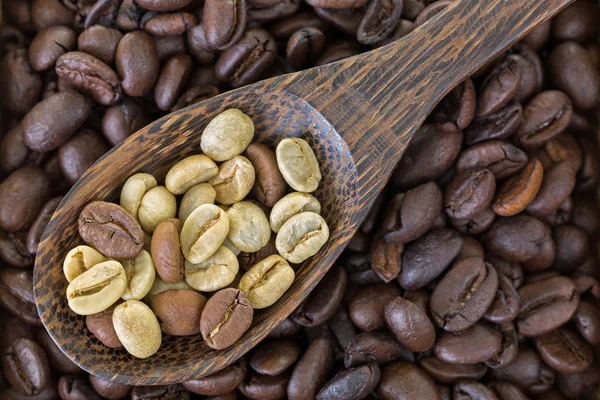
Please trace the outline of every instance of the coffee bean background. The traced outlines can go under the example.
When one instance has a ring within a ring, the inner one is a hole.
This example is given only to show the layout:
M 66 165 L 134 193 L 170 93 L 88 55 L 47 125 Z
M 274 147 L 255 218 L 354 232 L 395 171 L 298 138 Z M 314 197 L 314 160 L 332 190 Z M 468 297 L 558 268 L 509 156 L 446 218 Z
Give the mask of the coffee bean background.
M 89 376 L 67 359 L 40 326 L 32 294 L 32 268 L 40 235 L 60 198 L 97 158 L 143 126 L 165 114 L 238 87 L 295 70 L 329 63 L 379 47 L 410 33 L 453 2 L 443 0 L 4 0 L 0 47 L 0 347 L 3 368 L 0 374 L 0 399 L 342 399 L 596 399 L 600 397 L 600 272 L 597 249 L 600 215 L 598 210 L 600 63 L 598 4 L 590 0 L 579 0 L 461 84 L 444 99 L 416 135 L 386 189 L 336 265 L 299 308 L 244 359 L 216 374 L 177 385 L 133 388 Z M 109 345 L 118 346 L 110 322 L 99 317 L 89 324 Z M 268 194 L 258 190 L 253 195 L 268 203 Z M 241 264 L 250 266 L 260 260 L 243 260 Z

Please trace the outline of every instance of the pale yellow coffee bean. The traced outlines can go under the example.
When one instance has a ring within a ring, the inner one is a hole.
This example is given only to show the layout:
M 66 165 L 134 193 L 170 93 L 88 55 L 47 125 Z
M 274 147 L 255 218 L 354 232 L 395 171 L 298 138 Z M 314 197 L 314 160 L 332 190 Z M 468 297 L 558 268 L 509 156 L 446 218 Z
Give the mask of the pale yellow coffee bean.
M 228 109 L 212 119 L 203 132 L 201 138 L 201 148 L 202 152 L 215 161 L 226 161 L 242 153 L 251 142 L 254 136 L 254 125 L 251 119 L 238 109 Z
M 240 201 L 246 197 L 253 187 L 255 180 L 255 171 L 253 166 L 248 159 L 242 156 L 237 156 L 232 159 L 221 164 L 219 168 L 219 173 L 213 178 L 209 182 L 214 188 L 216 192 L 216 201 L 227 206 Z
M 239 264 L 237 258 L 234 253 L 225 246 L 221 246 L 213 255 L 206 260 L 200 263 L 195 264 L 185 261 L 185 278 L 187 283 L 193 288 L 199 291 L 206 292 L 211 292 L 222 288 L 230 284 L 234 280 L 239 269 Z
M 143 249 L 138 256 L 132 260 L 127 260 L 122 262 L 123 267 L 125 270 L 127 278 L 127 284 L 125 292 L 120 296 L 124 300 L 141 300 L 151 289 L 155 279 L 155 267 L 151 256 L 149 252 Z
M 216 196 L 216 192 L 212 185 L 205 183 L 201 183 L 191 187 L 184 195 L 179 206 L 178 217 L 182 224 L 194 210 L 199 206 L 205 204 L 214 204 Z
M 85 245 L 80 245 L 68 252 L 63 263 L 63 271 L 68 282 L 70 282 L 77 277 L 95 265 L 102 262 L 106 261 L 106 258 L 99 252 L 93 248 Z
M 238 288 L 245 293 L 254 309 L 259 309 L 268 307 L 275 303 L 289 288 L 292 284 L 295 278 L 295 274 L 293 270 L 285 259 L 278 255 L 271 255 L 251 267 L 243 276 L 239 284 Z
M 147 358 L 155 354 L 160 347 L 162 340 L 162 336 L 159 323 L 155 315 L 150 308 L 142 302 L 135 300 L 130 300 L 116 306 L 112 318 L 114 328 L 117 336 L 127 351 L 132 355 L 138 358 Z
M 192 155 L 180 161 L 169 170 L 165 179 L 165 186 L 170 192 L 177 195 L 182 194 L 195 185 L 201 183 L 206 182 L 218 174 L 218 167 L 213 160 L 204 155 Z
M 319 214 L 321 210 L 321 206 L 318 200 L 313 196 L 307 193 L 299 192 L 294 192 L 285 196 L 276 203 L 273 207 L 270 214 L 270 225 L 272 230 L 277 233 L 281 228 L 282 225 L 292 216 L 305 211 L 311 211 Z
M 214 254 L 223 243 L 229 231 L 229 220 L 227 214 L 222 209 L 215 205 L 211 204 L 204 204 L 195 209 L 189 216 L 183 225 L 180 237 L 183 255 L 190 262 L 196 264 L 200 263 L 204 261 Z
M 154 282 L 150 290 L 143 300 L 146 303 L 150 303 L 155 296 L 160 293 L 164 291 L 173 289 L 192 290 L 192 289 L 184 279 L 176 283 L 168 283 L 164 281 L 157 275 L 154 280 Z
M 68 286 L 66 293 L 69 307 L 76 313 L 82 315 L 88 315 L 98 313 L 107 309 L 119 299 L 125 290 L 127 282 L 125 271 L 122 265 L 117 261 L 110 260 L 99 263 L 93 266 L 88 270 L 75 278 L 71 282 Z
M 309 144 L 305 140 L 298 138 L 286 138 L 281 141 L 276 149 L 277 164 L 285 180 L 294 190 L 309 193 L 316 190 L 322 177 L 320 171 L 319 164 L 315 155 Z
M 138 221 L 138 211 L 143 197 L 149 190 L 157 186 L 157 181 L 152 175 L 145 173 L 137 173 L 129 178 L 125 183 L 121 192 L 120 199 L 120 205 Z
M 227 238 L 238 248 L 243 251 L 252 253 L 257 251 L 264 247 L 269 241 L 271 234 L 270 226 L 267 217 L 260 207 L 248 201 L 242 201 L 232 205 L 227 212 L 229 218 L 230 228 Z
M 157 225 L 164 220 L 175 217 L 177 212 L 177 204 L 175 196 L 171 193 L 163 186 L 158 186 L 148 191 L 144 196 L 138 211 L 139 222 L 143 229 L 148 233 L 153 233 Z
M 276 239 L 276 247 L 281 256 L 290 262 L 295 263 L 299 263 L 316 254 L 329 238 L 329 229 L 327 223 L 319 214 L 310 211 L 300 213 L 293 216 L 286 221 L 278 232 Z
M 223 243 L 222 245 L 226 247 L 230 250 L 237 256 L 241 253 L 241 250 L 234 245 L 229 238 L 226 238 Z

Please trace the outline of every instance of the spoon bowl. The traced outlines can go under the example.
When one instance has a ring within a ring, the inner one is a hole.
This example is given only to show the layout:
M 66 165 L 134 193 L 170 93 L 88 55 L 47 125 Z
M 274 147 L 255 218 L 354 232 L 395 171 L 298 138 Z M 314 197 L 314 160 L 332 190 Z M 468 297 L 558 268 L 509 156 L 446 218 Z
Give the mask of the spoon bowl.
M 155 385 L 181 382 L 215 372 L 236 361 L 263 339 L 302 302 L 329 269 L 361 223 L 389 177 L 417 128 L 422 124 L 440 99 L 469 75 L 510 46 L 529 31 L 567 6 L 573 0 L 461 0 L 403 39 L 380 49 L 336 63 L 261 82 L 222 95 L 166 116 L 139 131 L 96 162 L 67 194 L 48 225 L 38 249 L 34 274 L 34 295 L 40 317 L 49 334 L 64 353 L 83 369 L 102 378 L 130 385 Z M 227 108 L 239 108 L 253 119 L 256 129 L 255 140 L 273 148 L 285 137 L 301 137 L 309 142 L 319 161 L 323 178 L 315 195 L 322 203 L 322 213 L 330 228 L 330 238 L 319 253 L 296 268 L 296 279 L 286 294 L 271 307 L 256 312 L 251 328 L 231 348 L 215 351 L 206 346 L 200 335 L 185 337 L 164 336 L 162 345 L 157 354 L 147 359 L 136 359 L 124 350 L 105 347 L 85 327 L 85 317 L 77 315 L 68 308 L 65 294 L 67 283 L 62 271 L 62 261 L 69 250 L 82 243 L 77 231 L 77 219 L 84 206 L 94 200 L 118 201 L 120 189 L 127 178 L 137 172 L 147 172 L 163 180 L 170 166 L 187 156 L 200 153 L 200 139 L 203 129 L 213 117 Z

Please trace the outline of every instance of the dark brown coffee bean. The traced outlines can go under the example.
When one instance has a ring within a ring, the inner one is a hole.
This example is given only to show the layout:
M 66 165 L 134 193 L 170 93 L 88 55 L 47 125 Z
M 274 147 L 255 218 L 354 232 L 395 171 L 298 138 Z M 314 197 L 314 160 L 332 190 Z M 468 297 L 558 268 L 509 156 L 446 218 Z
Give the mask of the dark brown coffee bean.
M 392 177 L 394 184 L 409 189 L 423 183 L 436 180 L 444 174 L 456 160 L 460 152 L 462 141 L 462 134 L 454 124 L 425 124 L 418 130 L 397 167 Z
M 465 144 L 469 146 L 486 140 L 497 139 L 505 139 L 513 135 L 519 128 L 523 119 L 523 109 L 521 104 L 513 101 L 509 103 L 498 111 L 486 117 L 478 118 L 474 119 L 472 123 L 464 130 L 465 140 Z
M 34 27 L 38 32 L 48 27 L 58 25 L 63 25 L 68 26 L 73 24 L 75 15 L 74 11 L 64 6 L 60 0 L 35 0 L 31 2 L 31 19 Z
M 325 41 L 325 34 L 317 28 L 307 27 L 294 32 L 290 37 L 287 43 L 286 54 L 287 63 L 293 68 L 300 69 L 310 63 L 314 63 L 317 58 L 321 53 L 324 47 Z
M 378 257 L 387 256 L 394 253 L 391 252 L 384 251 L 378 255 L 366 253 L 367 254 L 353 254 L 346 259 L 345 268 L 348 275 L 348 281 L 357 284 L 361 285 L 381 282 L 381 279 L 371 267 L 371 256 Z M 382 250 L 389 249 L 393 249 L 392 245 L 388 245 Z M 387 257 L 384 262 L 387 262 Z M 400 265 L 399 261 L 398 265 Z
M 483 384 L 475 381 L 461 380 L 454 385 L 453 392 L 453 400 L 498 400 L 498 397 L 494 394 L 493 390 L 487 387 Z
M 497 215 L 508 217 L 518 214 L 527 208 L 534 200 L 538 194 L 542 185 L 544 174 L 544 170 L 540 161 L 533 159 L 519 172 L 504 182 L 496 192 L 492 208 Z
M 1 102 L 8 111 L 18 115 L 25 115 L 38 102 L 42 92 L 42 80 L 38 73 L 34 71 L 29 62 L 27 50 L 23 49 L 15 49 L 5 54 L 0 65 L 0 85 L 2 96 Z
M 467 78 L 462 84 L 458 86 L 446 96 L 440 103 L 434 115 L 436 122 L 451 122 L 455 123 L 459 130 L 463 130 L 471 124 L 475 115 L 476 99 L 476 94 L 474 85 L 472 80 Z M 403 7 L 406 7 L 407 1 Z
M 581 168 L 583 161 L 582 149 L 573 136 L 568 133 L 564 133 L 557 136 L 553 139 L 549 141 L 544 145 L 544 149 L 550 160 L 554 163 L 558 163 L 563 161 L 570 162 L 574 170 L 577 171 Z
M 174 289 L 161 292 L 152 298 L 150 306 L 159 321 L 162 332 L 168 335 L 179 336 L 186 336 L 196 334 L 200 332 L 199 322 L 203 310 L 207 301 L 203 295 L 192 290 L 177 290 Z
M 87 12 L 83 26 L 86 29 L 94 25 L 114 26 L 116 21 L 117 16 L 122 0 L 98 0 L 91 6 Z M 76 28 L 77 26 L 77 20 L 76 22 Z
M 187 53 L 186 35 L 182 34 L 181 35 L 161 37 L 154 37 L 155 44 L 161 63 L 167 60 L 176 55 Z
M 586 260 L 590 252 L 589 242 L 585 232 L 580 229 L 570 225 L 564 225 L 553 229 L 553 238 L 556 245 L 556 256 L 554 260 L 553 267 L 565 275 L 569 274 Z
M 111 400 L 116 400 L 121 399 L 129 394 L 131 390 L 131 386 L 105 380 L 101 378 L 91 374 L 90 373 L 89 378 L 90 384 L 97 393 L 104 398 Z
M 420 368 L 408 362 L 394 362 L 384 365 L 381 369 L 381 376 L 379 384 L 376 389 L 376 394 L 383 400 L 405 400 L 420 399 L 435 400 L 439 398 L 439 392 L 433 380 Z
M 148 12 L 141 18 L 140 26 L 143 30 L 152 35 L 161 37 L 181 35 L 198 23 L 197 17 L 193 14 L 186 12 L 162 13 Z
M 11 1 L 11 2 L 4 5 L 4 9 L 5 15 L 4 20 L 9 21 L 17 27 L 23 30 L 30 31 L 34 29 L 32 24 L 31 15 L 31 5 L 29 1 L 21 0 Z M 3 24 L 6 26 L 6 23 Z
M 542 252 L 545 241 L 550 238 L 551 233 L 550 229 L 547 225 L 535 218 L 525 215 L 517 215 L 517 216 L 501 218 L 497 219 L 486 234 L 485 244 L 489 251 L 507 261 L 512 262 L 525 262 L 537 256 Z
M 488 207 L 478 214 L 471 218 L 465 219 L 460 219 L 448 218 L 451 225 L 460 233 L 464 235 L 476 235 L 485 232 L 493 223 L 496 217 L 496 215 L 492 209 Z
M 220 90 L 216 86 L 208 85 L 202 86 L 192 86 L 187 90 L 182 93 L 175 103 L 171 110 L 173 112 L 189 106 L 216 96 L 220 94 Z
M 459 234 L 455 231 L 446 229 L 432 231 L 421 237 L 408 245 L 402 255 L 402 269 L 398 278 L 401 287 L 407 290 L 416 290 L 424 287 L 441 275 L 459 253 L 463 245 L 463 241 Z
M 357 334 L 357 330 L 350 319 L 346 308 L 341 304 L 336 311 L 336 312 L 327 323 L 331 331 L 336 338 L 342 349 L 346 350 L 351 342 Z
M 9 388 L 0 392 L 0 397 L 4 400 L 54 400 L 59 398 L 55 384 L 49 385 L 37 395 L 31 396 L 25 396 L 13 388 Z
M 406 192 L 395 195 L 388 205 L 383 218 L 383 227 L 385 240 L 390 243 L 404 243 L 415 240 L 429 230 L 440 213 L 442 205 L 442 193 L 435 182 L 428 182 Z
M 77 129 L 79 129 L 87 119 L 91 110 L 90 103 L 81 95 L 72 91 L 68 91 L 55 94 L 43 100 L 34 106 L 23 120 L 23 141 L 28 148 L 39 152 L 43 152 L 53 150 L 59 147 L 69 139 Z
M 354 42 L 346 40 L 340 40 L 338 41 L 334 41 L 327 45 L 323 51 L 321 56 L 315 61 L 314 66 L 320 66 L 342 60 L 351 57 L 358 55 L 360 52 L 359 48 Z
M 571 163 L 567 161 L 563 161 L 553 165 L 545 170 L 543 180 L 537 195 L 527 208 L 527 211 L 531 214 L 539 217 L 548 215 L 557 209 L 571 194 L 575 186 L 575 172 Z
M 519 348 L 519 337 L 517 332 L 513 323 L 511 322 L 495 326 L 496 328 L 502 335 L 502 346 L 501 351 L 489 360 L 485 361 L 485 365 L 491 368 L 499 368 L 513 364 L 517 359 Z
M 586 392 L 596 385 L 600 377 L 600 370 L 597 366 L 593 365 L 581 373 L 571 374 L 564 374 L 558 373 L 556 377 L 556 386 L 564 396 L 570 399 L 576 399 L 581 397 Z
M 58 152 L 60 165 L 63 175 L 70 184 L 74 184 L 85 172 L 91 165 L 109 150 L 109 148 L 100 135 L 93 131 L 88 129 L 83 129 L 76 134 L 60 147 Z
M 26 241 L 27 251 L 31 254 L 36 254 L 41 237 L 54 212 L 62 200 L 62 197 L 55 197 L 57 198 L 50 199 L 41 210 L 31 227 L 27 235 L 27 243 Z
M 379 237 L 372 241 L 371 252 L 371 268 L 375 274 L 385 282 L 389 282 L 397 277 L 401 269 L 401 256 L 404 248 L 403 244 L 396 245 L 387 243 L 383 238 Z
M 384 364 L 399 358 L 414 361 L 413 353 L 403 347 L 390 335 L 386 333 L 376 332 L 363 332 L 356 336 L 348 346 L 344 355 L 344 364 L 346 368 L 349 368 L 374 362 L 380 364 Z
M 560 90 L 564 91 L 572 100 L 574 105 L 581 109 L 590 109 L 597 105 L 600 100 L 600 74 L 593 64 L 589 54 L 585 48 L 579 44 L 574 42 L 564 42 L 554 47 L 551 52 L 549 61 L 550 69 L 550 74 L 553 84 Z
M 588 344 L 574 331 L 564 327 L 562 327 L 556 330 L 534 338 L 534 344 L 542 360 L 552 368 L 559 372 L 568 374 L 581 372 L 587 368 L 593 360 L 593 350 L 592 346 Z
M 513 321 L 517 316 L 520 310 L 519 301 L 519 296 L 516 289 L 509 278 L 500 273 L 498 275 L 499 282 L 497 291 L 494 300 L 483 317 L 489 321 L 497 324 L 501 324 Z
M 42 347 L 35 342 L 29 339 L 22 338 L 16 340 L 12 344 L 3 354 L 2 358 L 4 369 L 4 373 L 11 386 L 20 393 L 26 396 L 31 396 L 40 394 L 50 383 L 50 369 L 47 357 Z
M 393 300 L 400 295 L 398 288 L 392 284 L 386 284 L 380 283 L 366 286 L 359 291 L 352 301 L 349 308 L 349 315 L 355 325 L 360 329 L 364 331 L 369 331 L 380 330 L 386 326 L 386 322 L 384 316 L 385 307 Z
M 80 51 L 87 53 L 97 58 L 108 65 L 114 65 L 116 51 L 118 44 L 124 35 L 118 30 L 99 25 L 94 25 L 82 32 L 77 40 L 78 47 Z
M 534 97 L 526 106 L 523 111 L 523 115 L 524 121 L 521 125 L 517 134 L 517 140 L 521 147 L 528 149 L 532 149 L 538 147 L 564 131 L 569 125 L 572 115 L 572 107 L 570 99 L 563 92 L 555 91 L 545 91 Z
M 430 350 L 436 342 L 436 338 L 435 329 L 425 311 L 410 301 L 401 298 L 397 298 L 385 307 L 384 317 L 387 325 L 397 339 L 403 346 L 412 351 L 419 352 L 424 352 Z
M 421 11 L 415 20 L 416 27 L 422 25 L 444 10 L 448 6 L 453 2 L 450 0 L 438 0 L 438 1 L 431 3 Z
M 456 263 L 439 282 L 432 294 L 430 308 L 433 320 L 440 327 L 449 332 L 456 332 L 464 330 L 474 325 L 485 313 L 493 301 L 498 287 L 498 279 L 496 271 L 490 264 L 486 263 L 479 257 L 469 257 Z
M 125 35 L 118 44 L 115 59 L 116 69 L 121 81 L 122 87 L 126 94 L 133 97 L 139 97 L 148 94 L 152 88 L 158 76 L 159 68 L 159 59 L 155 44 L 151 36 L 144 32 L 140 31 L 135 31 Z
M 0 185 L 0 228 L 9 232 L 14 232 L 29 229 L 34 222 L 44 205 L 49 199 L 51 195 L 51 182 L 42 170 L 38 168 L 29 167 L 25 167 L 17 170 L 7 177 Z
M 462 248 L 459 253 L 454 260 L 457 262 L 460 260 L 473 256 L 484 258 L 484 250 L 482 245 L 473 237 L 464 235 L 465 236 L 461 236 L 463 243 Z
M 266 375 L 275 376 L 280 374 L 296 362 L 299 358 L 302 352 L 300 347 L 297 342 L 287 339 L 280 339 L 271 341 L 263 342 L 254 349 L 249 360 L 249 365 L 257 372 L 262 375 Z
M 190 393 L 180 384 L 171 384 L 173 385 L 161 386 L 134 386 L 131 393 L 131 400 L 190 400 Z
M 204 24 L 203 22 L 191 28 L 187 32 L 187 47 L 190 54 L 202 65 L 206 65 L 211 67 L 211 73 L 215 76 L 213 65 L 216 55 L 214 50 L 208 42 L 205 32 Z M 213 84 L 217 79 L 212 79 L 209 81 L 203 81 L 202 84 Z M 190 79 L 190 84 L 196 80 Z
M 112 321 L 112 315 L 117 304 L 116 304 L 99 313 L 86 316 L 86 326 L 88 330 L 94 334 L 99 341 L 106 346 L 112 348 L 119 348 L 123 346 L 115 331 Z
M 229 0 L 225 1 L 213 0 L 207 0 L 204 4 L 203 14 L 204 32 L 208 44 L 215 49 L 223 50 L 235 44 L 242 36 L 246 28 L 246 23 L 247 11 L 246 0 Z
M 600 343 L 600 309 L 594 305 L 586 301 L 581 301 L 574 316 L 574 320 L 578 331 L 585 340 L 592 345 L 596 345 Z
M 37 334 L 36 337 L 37 342 L 43 347 L 49 360 L 51 367 L 62 373 L 69 374 L 76 374 L 81 372 L 81 369 L 67 357 L 55 343 L 45 329 L 40 329 Z
M 99 396 L 89 384 L 88 380 L 83 377 L 71 375 L 63 375 L 58 382 L 58 391 L 61 399 L 68 400 L 101 400 L 100 396 Z
M 293 321 L 302 326 L 317 326 L 322 324 L 330 318 L 336 311 L 342 300 L 346 286 L 347 278 L 346 271 L 342 268 L 334 265 L 327 274 L 323 278 L 303 303 L 293 312 L 291 317 Z
M 298 333 L 300 329 L 299 325 L 294 322 L 289 318 L 286 318 L 276 327 L 271 331 L 267 337 L 273 339 L 279 339 L 289 337 L 295 337 Z
M 319 17 L 326 22 L 342 32 L 355 37 L 358 31 L 360 25 L 364 17 L 365 11 L 364 4 L 363 6 L 351 8 L 329 8 L 315 7 L 314 10 Z
M 457 380 L 466 379 L 478 380 L 484 376 L 488 369 L 484 364 L 463 364 L 447 363 L 435 357 L 427 357 L 419 360 L 419 365 L 436 381 L 446 384 L 454 384 Z
M 202 313 L 200 321 L 200 329 L 203 337 L 208 346 L 215 349 L 223 349 L 228 347 L 235 343 L 246 331 L 249 328 L 252 321 L 253 310 L 249 302 L 244 293 L 236 289 L 229 288 L 221 290 L 212 296 L 208 301 Z
M 252 372 L 247 375 L 245 380 L 239 385 L 238 389 L 241 394 L 247 398 L 253 400 L 270 399 L 277 400 L 281 400 L 285 399 L 290 374 L 286 372 L 277 376 L 268 376 L 260 375 Z
M 455 364 L 475 364 L 487 361 L 498 354 L 502 348 L 502 335 L 497 331 L 488 325 L 484 324 L 477 324 L 462 332 L 456 333 L 446 332 L 442 333 L 435 344 L 434 351 L 437 358 L 444 362 Z
M 277 46 L 273 38 L 265 31 L 259 28 L 254 28 L 246 31 L 240 40 L 234 45 L 230 47 L 221 54 L 215 66 L 217 76 L 221 81 L 229 83 L 232 87 L 237 88 L 258 81 L 273 64 L 277 50 Z
M 573 4 L 565 9 L 553 19 L 552 28 L 551 32 L 553 37 L 560 41 L 564 41 L 571 40 L 579 42 L 584 42 L 595 37 L 598 30 L 597 21 L 598 23 L 597 12 L 597 7 L 590 2 L 580 1 Z
M 8 265 L 16 267 L 28 267 L 33 266 L 34 258 L 27 250 L 26 242 L 27 232 L 6 232 L 0 229 L 0 259 L 7 263 Z
M 290 400 L 301 400 L 314 398 L 319 390 L 328 379 L 334 367 L 334 352 L 335 344 L 333 339 L 329 337 L 321 337 L 312 341 L 294 368 L 287 387 L 287 395 Z
M 477 102 L 476 113 L 477 117 L 488 116 L 498 111 L 510 101 L 516 94 L 521 84 L 522 72 L 520 65 L 513 56 L 508 56 L 493 69 L 485 78 L 478 93 Z
M 380 370 L 378 364 L 369 364 L 342 371 L 337 374 L 329 381 L 323 387 L 316 396 L 316 400 L 351 399 L 363 399 L 371 393 L 379 382 L 380 376 Z
M 77 36 L 74 30 L 65 26 L 53 26 L 45 29 L 38 33 L 32 42 L 29 48 L 29 61 L 34 70 L 38 71 L 42 71 L 53 67 L 60 56 L 74 49 L 77 42 Z
M 579 295 L 572 280 L 566 277 L 559 276 L 528 284 L 521 287 L 518 292 L 520 297 L 520 302 L 521 310 L 518 317 L 517 324 L 520 333 L 525 336 L 530 337 L 538 336 L 549 332 L 561 326 L 572 318 L 577 308 L 579 301 Z
M 399 0 L 377 0 L 369 3 L 363 19 L 357 31 L 357 39 L 360 43 L 368 45 L 375 44 L 386 38 L 394 29 L 401 16 L 403 5 L 403 1 Z
M 506 381 L 512 383 L 527 394 L 535 396 L 546 392 L 553 386 L 555 375 L 553 370 L 552 370 L 542 362 L 536 352 L 528 348 L 522 348 L 519 352 L 516 362 L 508 366 L 490 370 L 490 378 Z
M 28 324 L 39 326 L 41 322 L 38 316 L 33 294 L 33 277 L 31 271 L 12 269 L 7 269 L 0 270 L 0 304 L 8 311 L 12 314 L 18 317 Z
M 151 121 L 147 113 L 140 104 L 130 99 L 125 99 L 121 104 L 112 106 L 106 110 L 102 122 L 102 130 L 105 137 L 111 146 L 115 146 L 146 125 Z
M 540 92 L 543 84 L 544 74 L 541 60 L 537 53 L 524 43 L 518 43 L 512 48 L 513 52 L 512 58 L 519 64 L 522 75 L 520 85 L 513 99 L 519 102 L 523 102 L 528 100 L 533 96 Z
M 511 383 L 506 382 L 502 381 L 493 381 L 487 384 L 493 391 L 495 393 L 499 400 L 527 400 L 528 398 L 517 386 Z
M 599 176 L 598 171 L 600 167 L 600 157 L 595 146 L 594 147 L 595 142 L 591 139 L 587 137 L 579 137 L 578 139 L 582 152 L 582 165 L 578 172 L 577 177 L 576 191 L 581 192 L 591 190 L 597 186 Z
M 116 21 L 116 27 L 121 30 L 126 31 L 131 31 L 139 29 L 139 23 L 143 14 L 147 11 L 138 5 L 137 1 L 133 0 L 123 0 L 117 14 Z
M 269 22 L 290 16 L 296 13 L 299 9 L 301 4 L 301 0 L 286 0 L 282 1 L 278 0 L 267 3 L 260 1 L 247 0 L 248 5 L 247 16 L 249 24 L 257 24 Z
M 99 201 L 95 201 L 87 205 L 80 214 L 78 224 L 79 234 L 86 243 L 100 251 L 103 255 L 120 260 L 133 259 L 139 254 L 143 247 L 144 243 L 144 233 L 138 222 L 126 211 L 116 204 Z
M 263 204 L 268 207 L 272 207 L 285 195 L 286 183 L 278 168 L 276 159 L 273 151 L 263 144 L 257 143 L 252 143 L 246 148 L 245 155 L 250 161 L 254 167 L 256 174 L 256 180 L 252 190 L 256 198 Z
M 234 390 L 242 383 L 247 371 L 247 362 L 242 358 L 237 362 L 230 366 L 210 375 L 188 381 L 183 383 L 184 388 L 194 393 L 206 396 L 216 396 L 228 393 Z
M 17 49 L 26 48 L 26 41 L 25 36 L 23 32 L 17 28 L 9 25 L 4 24 L 4 26 L 0 28 L 0 53 L 5 54 L 9 52 Z
M 158 77 L 154 90 L 154 98 L 157 105 L 162 111 L 170 111 L 184 87 L 192 68 L 192 60 L 190 56 L 183 54 L 181 55 L 176 55 L 169 59 L 162 68 Z
M 469 147 L 462 152 L 456 163 L 457 171 L 460 172 L 473 168 L 487 168 L 492 172 L 497 180 L 502 180 L 514 174 L 524 168 L 528 161 L 527 154 L 517 147 L 508 142 L 499 140 L 491 140 L 482 142 Z
M 490 170 L 483 168 L 476 168 L 467 170 L 460 172 L 454 177 L 445 190 L 444 201 L 443 205 L 446 212 L 451 218 L 458 219 L 469 219 L 479 214 L 490 206 L 496 186 L 496 182 L 493 174 Z
M 7 172 L 11 172 L 21 167 L 30 166 L 34 166 L 38 167 L 47 159 L 47 154 L 36 152 L 28 148 L 23 142 L 23 133 L 22 124 L 20 123 L 7 131 L 0 143 L 0 169 L 1 169 Z
M 162 12 L 167 11 L 172 11 L 181 9 L 187 6 L 192 3 L 192 0 L 135 0 L 139 5 L 145 9 L 152 11 Z

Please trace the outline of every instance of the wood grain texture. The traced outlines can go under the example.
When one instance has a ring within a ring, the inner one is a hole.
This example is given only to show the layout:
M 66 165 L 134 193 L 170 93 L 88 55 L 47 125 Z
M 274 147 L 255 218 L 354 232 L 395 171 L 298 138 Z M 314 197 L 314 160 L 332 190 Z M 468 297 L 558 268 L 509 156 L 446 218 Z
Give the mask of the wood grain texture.
M 230 92 L 164 117 L 138 132 L 98 161 L 73 188 L 65 198 L 47 228 L 38 251 L 34 275 L 34 292 L 39 313 L 46 328 L 59 347 L 76 363 L 87 371 L 103 378 L 127 384 L 152 385 L 180 382 L 212 373 L 232 363 L 251 349 L 296 308 L 330 268 L 366 215 L 377 195 L 381 191 L 415 131 L 441 98 L 465 78 L 538 25 L 568 5 L 572 0 L 463 0 L 456 3 L 405 38 L 375 51 L 333 64 L 273 79 Z M 116 200 L 123 182 L 135 172 L 149 172 L 163 179 L 170 165 L 184 157 L 200 152 L 199 139 L 203 129 L 212 117 L 229 107 L 239 108 L 250 116 L 256 124 L 257 140 L 273 148 L 284 137 L 302 137 L 309 141 L 321 163 L 323 181 L 316 195 L 322 203 L 323 215 L 330 226 L 331 238 L 319 254 L 299 267 L 296 279 L 289 291 L 272 307 L 256 312 L 252 326 L 236 345 L 226 350 L 213 351 L 204 344 L 200 335 L 189 337 L 164 337 L 162 346 L 157 355 L 145 360 L 134 359 L 123 350 L 109 349 L 96 340 L 85 327 L 85 319 L 69 310 L 65 297 L 67 282 L 62 273 L 62 261 L 68 250 L 82 242 L 77 235 L 77 216 L 84 206 L 91 201 L 101 199 Z

